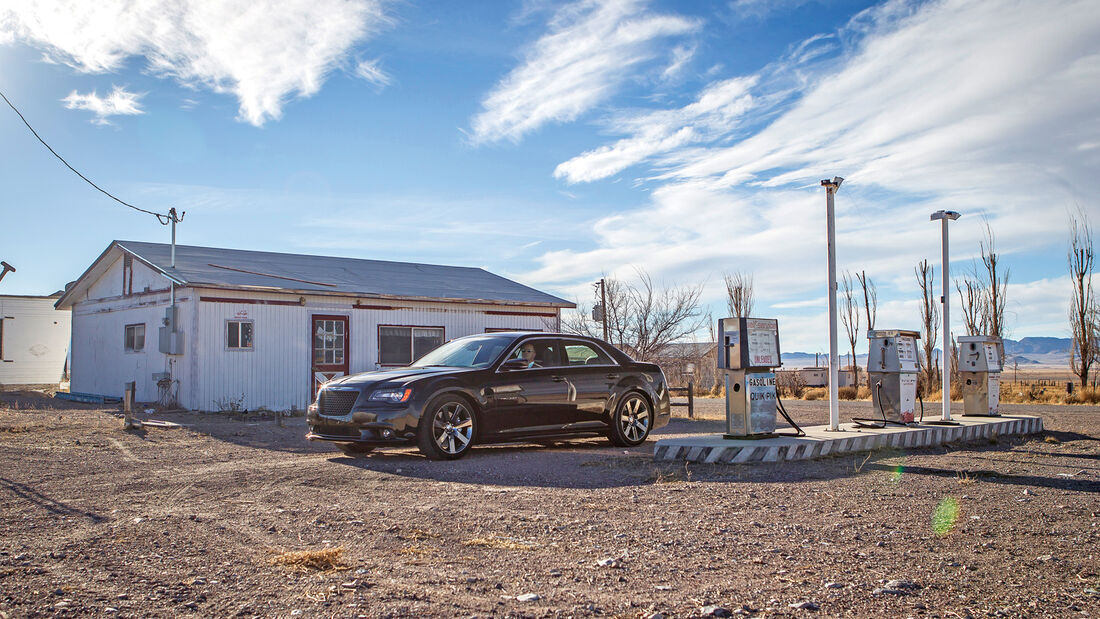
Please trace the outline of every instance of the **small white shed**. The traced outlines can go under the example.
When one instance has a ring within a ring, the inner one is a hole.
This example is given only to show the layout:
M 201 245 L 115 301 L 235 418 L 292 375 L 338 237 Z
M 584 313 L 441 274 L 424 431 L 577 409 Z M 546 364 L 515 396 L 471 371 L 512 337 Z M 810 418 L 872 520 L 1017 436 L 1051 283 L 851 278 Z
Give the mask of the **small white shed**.
M 71 312 L 54 310 L 54 305 L 62 293 L 49 296 L 34 296 L 0 295 L 0 386 L 7 388 L 30 387 L 57 387 L 63 378 L 70 339 Z
M 57 308 L 72 308 L 71 391 L 120 397 L 127 382 L 136 382 L 136 399 L 201 410 L 306 408 L 321 383 L 341 375 L 409 363 L 445 341 L 462 336 L 496 330 L 558 330 L 561 310 L 575 304 L 477 268 L 433 265 L 187 246 L 177 246 L 173 268 L 169 244 L 114 241 L 58 300 Z

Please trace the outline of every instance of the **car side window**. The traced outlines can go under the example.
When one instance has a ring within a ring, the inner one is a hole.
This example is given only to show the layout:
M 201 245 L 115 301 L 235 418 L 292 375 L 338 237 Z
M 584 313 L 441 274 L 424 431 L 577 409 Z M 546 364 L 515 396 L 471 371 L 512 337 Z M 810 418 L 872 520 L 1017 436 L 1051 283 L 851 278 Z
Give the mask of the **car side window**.
M 594 345 L 585 342 L 573 340 L 564 340 L 564 348 L 570 366 L 589 365 L 613 365 L 614 361 L 604 352 Z
M 561 365 L 561 359 L 559 343 L 555 340 L 545 339 L 527 340 L 518 345 L 509 353 L 507 360 L 521 359 L 525 361 L 528 369 L 552 367 L 557 367 Z

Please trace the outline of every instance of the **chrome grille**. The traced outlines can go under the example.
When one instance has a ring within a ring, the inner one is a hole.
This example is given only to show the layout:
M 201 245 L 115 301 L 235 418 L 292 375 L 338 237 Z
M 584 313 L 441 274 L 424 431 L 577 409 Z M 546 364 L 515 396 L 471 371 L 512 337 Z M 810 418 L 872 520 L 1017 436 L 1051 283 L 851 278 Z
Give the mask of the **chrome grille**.
M 347 415 L 351 410 L 359 394 L 359 391 L 343 390 L 323 390 L 320 395 L 319 402 L 319 414 L 324 416 L 335 417 L 341 417 Z

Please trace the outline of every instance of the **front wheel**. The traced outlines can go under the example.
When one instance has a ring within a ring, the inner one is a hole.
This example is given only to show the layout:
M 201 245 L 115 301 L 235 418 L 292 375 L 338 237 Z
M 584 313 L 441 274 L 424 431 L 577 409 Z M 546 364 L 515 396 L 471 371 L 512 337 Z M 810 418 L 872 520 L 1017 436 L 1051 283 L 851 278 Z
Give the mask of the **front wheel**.
M 472 407 L 464 398 L 452 395 L 445 395 L 433 399 L 426 408 L 419 422 L 418 435 L 418 447 L 422 454 L 433 460 L 453 460 L 463 457 L 471 449 L 476 431 L 477 420 Z
M 631 392 L 624 396 L 612 417 L 608 438 L 614 445 L 624 447 L 634 447 L 644 442 L 648 436 L 652 425 L 652 413 L 650 405 L 644 396 L 637 392 Z

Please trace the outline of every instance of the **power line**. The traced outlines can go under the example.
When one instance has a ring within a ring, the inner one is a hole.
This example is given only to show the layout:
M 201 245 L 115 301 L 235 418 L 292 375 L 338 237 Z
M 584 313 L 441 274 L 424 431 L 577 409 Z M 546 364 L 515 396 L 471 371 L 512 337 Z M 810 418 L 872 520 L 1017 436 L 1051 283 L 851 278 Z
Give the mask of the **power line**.
M 151 215 L 157 218 L 162 225 L 167 225 L 175 220 L 175 213 L 173 208 L 168 215 L 164 215 L 129 204 L 100 187 L 77 170 L 71 165 L 60 155 L 39 135 L 22 114 L 1 91 L 0 95 L 9 106 L 20 118 L 33 135 L 59 160 L 74 173 L 90 185 L 102 193 L 119 203 L 134 210 Z M 181 216 L 178 221 L 183 221 Z

